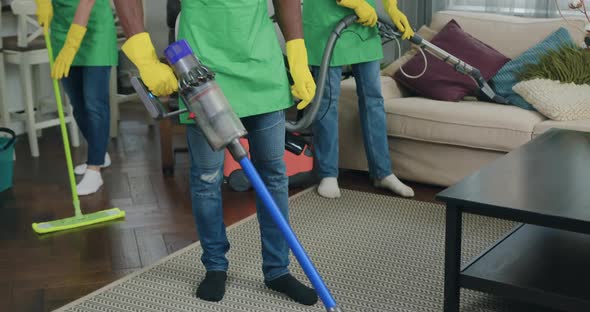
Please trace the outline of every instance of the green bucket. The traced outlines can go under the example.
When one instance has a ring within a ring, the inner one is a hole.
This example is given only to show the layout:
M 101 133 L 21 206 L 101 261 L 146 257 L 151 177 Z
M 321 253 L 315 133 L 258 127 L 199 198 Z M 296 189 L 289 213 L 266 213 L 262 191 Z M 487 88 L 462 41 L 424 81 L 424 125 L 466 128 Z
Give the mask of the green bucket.
M 13 179 L 14 161 L 13 162 L 14 148 L 16 137 L 15 132 L 7 128 L 0 128 L 0 193 L 12 187 L 13 183 Z M 5 133 L 9 135 L 9 137 L 5 137 Z

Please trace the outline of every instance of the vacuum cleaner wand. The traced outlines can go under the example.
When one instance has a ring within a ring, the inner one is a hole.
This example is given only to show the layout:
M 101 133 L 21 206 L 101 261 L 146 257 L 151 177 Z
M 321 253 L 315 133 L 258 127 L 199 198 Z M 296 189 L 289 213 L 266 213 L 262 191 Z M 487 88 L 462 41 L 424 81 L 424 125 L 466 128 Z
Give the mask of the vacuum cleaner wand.
M 504 98 L 497 95 L 489 85 L 479 70 L 440 48 L 416 34 L 414 34 L 409 40 L 409 41 L 428 52 L 438 59 L 452 66 L 457 72 L 471 77 L 484 95 L 494 102 L 502 104 L 508 104 L 508 101 Z M 379 20 L 378 25 L 381 35 L 387 39 L 394 40 L 403 36 L 394 26 L 383 21 Z
M 241 121 L 236 115 L 222 91 L 215 80 L 215 74 L 199 61 L 185 40 L 181 40 L 174 43 L 165 50 L 166 57 L 173 68 L 179 83 L 179 94 L 189 113 L 189 119 L 193 119 L 205 136 L 211 148 L 217 152 L 227 147 L 233 157 L 241 166 L 246 176 L 251 183 L 258 196 L 262 201 L 315 289 L 327 310 L 331 312 L 341 312 L 327 287 L 293 231 L 283 215 L 248 157 L 248 153 L 239 140 L 248 134 Z M 172 114 L 166 113 L 158 99 L 150 93 L 138 77 L 133 77 L 133 85 L 150 114 L 157 119 L 178 115 L 178 111 Z

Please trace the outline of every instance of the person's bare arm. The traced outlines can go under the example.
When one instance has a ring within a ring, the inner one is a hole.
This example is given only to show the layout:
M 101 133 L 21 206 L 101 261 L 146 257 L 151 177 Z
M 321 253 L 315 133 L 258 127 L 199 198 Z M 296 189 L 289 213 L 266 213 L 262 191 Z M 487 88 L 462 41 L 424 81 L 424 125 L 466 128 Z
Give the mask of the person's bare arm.
M 86 27 L 88 23 L 92 9 L 95 4 L 95 0 L 80 0 L 80 1 L 76 10 L 74 18 L 73 23 Z
M 302 20 L 301 7 L 301 0 L 273 0 L 273 3 L 279 26 L 284 37 L 286 41 L 303 38 Z M 320 1 L 318 0 L 311 0 L 314 1 Z
M 143 8 L 141 0 L 114 0 L 116 11 L 124 31 L 126 37 L 129 38 L 139 33 L 145 32 L 143 12 Z

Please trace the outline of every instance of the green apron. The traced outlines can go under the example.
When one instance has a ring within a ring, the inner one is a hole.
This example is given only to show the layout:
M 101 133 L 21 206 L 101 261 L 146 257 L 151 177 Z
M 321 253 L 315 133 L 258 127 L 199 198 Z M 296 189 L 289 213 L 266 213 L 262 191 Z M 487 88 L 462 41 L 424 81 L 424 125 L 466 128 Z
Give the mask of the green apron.
M 341 19 L 349 15 L 354 14 L 353 10 L 338 5 L 335 0 L 306 0 L 303 5 L 303 12 L 304 34 L 308 55 L 310 65 L 320 66 L 325 47 L 331 32 Z M 330 66 L 340 66 L 380 60 L 384 57 L 380 37 L 377 27 L 370 28 L 356 23 L 346 29 L 341 36 L 336 45 Z M 366 0 L 369 4 L 375 7 L 375 0 Z
M 113 13 L 109 0 L 97 0 L 92 9 L 85 36 L 72 64 L 72 66 L 116 66 L 118 63 L 118 47 Z M 52 0 L 52 4 L 54 9 L 54 16 L 51 23 L 51 38 L 55 58 L 63 47 L 69 29 L 73 21 L 79 0 Z
M 186 39 L 199 59 L 216 74 L 216 80 L 238 116 L 245 117 L 286 109 L 293 104 L 282 52 L 274 26 L 268 15 L 267 0 L 188 0 L 182 2 L 178 39 Z M 195 123 L 184 114 L 181 118 L 181 123 Z

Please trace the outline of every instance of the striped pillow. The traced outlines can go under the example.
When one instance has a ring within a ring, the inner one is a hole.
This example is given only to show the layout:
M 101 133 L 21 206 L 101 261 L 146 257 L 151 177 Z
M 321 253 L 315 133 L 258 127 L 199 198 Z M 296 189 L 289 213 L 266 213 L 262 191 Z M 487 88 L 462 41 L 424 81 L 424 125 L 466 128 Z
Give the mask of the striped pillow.
M 541 42 L 529 49 L 519 56 L 505 64 L 496 74 L 491 80 L 491 85 L 498 95 L 502 96 L 508 100 L 511 104 L 527 110 L 535 110 L 535 108 L 517 93 L 513 91 L 513 87 L 518 83 L 517 74 L 526 64 L 539 63 L 541 56 L 551 49 L 557 49 L 562 45 L 566 43 L 574 43 L 572 38 L 567 29 L 561 27 L 556 31 Z

